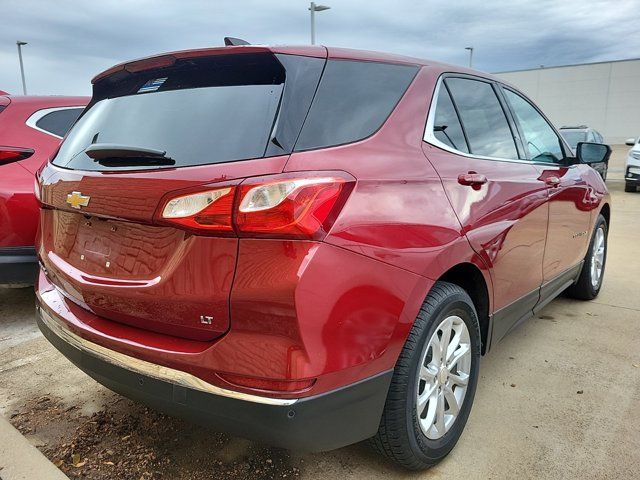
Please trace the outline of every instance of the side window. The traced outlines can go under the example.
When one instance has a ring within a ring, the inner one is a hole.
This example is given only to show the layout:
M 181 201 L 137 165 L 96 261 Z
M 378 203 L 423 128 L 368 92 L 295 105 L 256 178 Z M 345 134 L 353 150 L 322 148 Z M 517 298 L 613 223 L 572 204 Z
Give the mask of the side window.
M 472 154 L 489 157 L 511 159 L 519 159 L 518 154 L 511 130 L 501 105 L 490 83 L 474 80 L 459 78 L 447 78 L 445 82 L 451 94 L 452 99 L 456 106 L 469 144 L 469 149 Z
M 83 110 L 83 108 L 75 108 L 73 109 L 67 109 L 59 110 L 46 114 L 35 123 L 37 127 L 59 137 L 63 137 L 77 119 Z
M 417 66 L 345 60 L 328 60 L 308 115 L 295 147 L 295 151 L 314 149 L 354 142 L 370 136 L 378 130 L 387 119 L 413 80 L 418 70 Z
M 562 149 L 560 140 L 553 129 L 540 113 L 526 100 L 519 95 L 509 90 L 504 89 L 504 93 L 514 112 L 522 131 L 524 137 L 522 142 L 526 144 L 529 153 L 528 158 L 537 162 L 556 163 L 565 157 Z
M 459 151 L 468 152 L 469 151 L 459 119 L 445 84 L 441 84 L 436 106 L 433 130 L 433 135 L 441 142 Z

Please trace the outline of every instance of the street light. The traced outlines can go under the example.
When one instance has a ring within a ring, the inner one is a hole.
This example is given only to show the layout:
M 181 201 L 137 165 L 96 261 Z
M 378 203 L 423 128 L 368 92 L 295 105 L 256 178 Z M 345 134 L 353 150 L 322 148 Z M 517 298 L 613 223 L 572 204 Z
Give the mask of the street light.
M 23 45 L 27 45 L 27 42 L 17 40 L 16 43 L 18 51 L 20 68 L 21 74 L 22 84 L 23 90 L 23 94 L 27 96 L 27 91 L 26 86 L 24 69 L 22 55 L 21 48 Z
M 470 46 L 468 47 L 464 47 L 466 48 L 464 49 L 469 51 L 469 68 L 473 68 L 473 55 L 474 47 Z
M 310 6 L 309 9 L 311 13 L 311 44 L 314 45 L 315 43 L 315 12 L 318 12 L 330 9 L 332 7 L 321 5 L 316 5 L 315 2 L 310 2 Z

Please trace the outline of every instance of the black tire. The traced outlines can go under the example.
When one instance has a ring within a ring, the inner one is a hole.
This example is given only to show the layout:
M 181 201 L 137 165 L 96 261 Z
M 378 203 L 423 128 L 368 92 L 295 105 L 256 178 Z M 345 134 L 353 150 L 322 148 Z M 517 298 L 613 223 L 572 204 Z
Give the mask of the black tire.
M 378 432 L 370 441 L 374 449 L 403 467 L 414 470 L 426 469 L 436 464 L 452 450 L 460 437 L 467 421 L 472 405 L 478 380 L 481 343 L 479 323 L 474 305 L 468 294 L 459 286 L 446 282 L 437 282 L 430 291 L 416 319 L 396 364 Z M 471 347 L 471 364 L 467 389 L 458 416 L 447 432 L 440 439 L 430 439 L 421 431 L 416 410 L 416 399 L 418 384 L 418 366 L 432 336 L 442 321 L 449 315 L 455 315 L 461 318 L 468 329 Z
M 625 184 L 624 191 L 629 193 L 630 192 L 636 192 L 636 185 L 628 182 L 625 182 Z
M 602 286 L 605 271 L 608 239 L 608 226 L 604 217 L 600 214 L 597 219 L 594 230 L 592 234 L 589 246 L 580 275 L 576 283 L 568 288 L 566 292 L 570 297 L 582 300 L 591 300 L 597 297 Z M 591 270 L 593 259 L 594 242 L 599 228 L 602 228 L 604 232 L 604 259 L 602 265 L 602 272 L 600 276 L 598 284 L 594 286 L 592 281 Z

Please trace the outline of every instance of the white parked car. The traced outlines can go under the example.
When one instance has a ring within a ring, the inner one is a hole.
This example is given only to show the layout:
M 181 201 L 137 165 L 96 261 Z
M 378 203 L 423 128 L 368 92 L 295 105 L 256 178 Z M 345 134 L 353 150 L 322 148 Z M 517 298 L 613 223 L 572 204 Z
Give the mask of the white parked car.
M 624 142 L 628 145 L 633 147 L 628 153 L 625 170 L 625 192 L 635 192 L 638 186 L 640 186 L 640 136 L 636 139 L 631 138 Z

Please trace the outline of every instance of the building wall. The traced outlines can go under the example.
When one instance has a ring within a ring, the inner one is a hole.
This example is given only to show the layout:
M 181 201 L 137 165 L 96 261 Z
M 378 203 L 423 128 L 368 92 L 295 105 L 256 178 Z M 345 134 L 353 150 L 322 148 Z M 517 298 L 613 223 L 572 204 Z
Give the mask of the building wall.
M 608 62 L 500 73 L 495 75 L 517 87 L 535 101 L 556 126 L 584 124 L 596 129 L 604 136 L 607 143 L 616 144 L 624 143 L 627 138 L 640 136 L 640 59 Z

